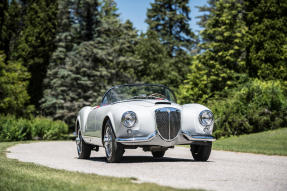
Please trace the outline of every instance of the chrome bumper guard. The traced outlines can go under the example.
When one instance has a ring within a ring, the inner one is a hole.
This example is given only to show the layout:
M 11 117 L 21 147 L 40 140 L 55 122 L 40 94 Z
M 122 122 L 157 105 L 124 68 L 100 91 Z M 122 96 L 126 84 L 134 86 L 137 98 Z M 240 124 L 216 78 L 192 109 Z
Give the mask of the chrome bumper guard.
M 116 142 L 124 143 L 135 142 L 144 142 L 151 141 L 155 136 L 156 138 L 157 133 L 155 132 L 145 137 L 140 137 L 124 138 L 116 138 Z
M 211 141 L 211 142 L 216 140 L 215 138 L 211 136 L 201 135 L 191 135 L 187 132 L 182 131 L 183 134 L 188 140 L 193 141 Z

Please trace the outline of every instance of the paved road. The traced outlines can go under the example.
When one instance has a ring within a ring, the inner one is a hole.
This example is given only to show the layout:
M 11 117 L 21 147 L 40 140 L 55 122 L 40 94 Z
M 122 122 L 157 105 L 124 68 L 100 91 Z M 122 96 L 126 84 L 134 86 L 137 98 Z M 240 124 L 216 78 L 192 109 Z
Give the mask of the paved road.
M 105 162 L 104 148 L 97 152 L 92 152 L 92 156 L 90 160 L 83 160 L 77 159 L 75 142 L 66 141 L 64 142 L 42 142 L 27 144 L 20 144 L 8 149 L 10 151 L 6 156 L 26 162 L 32 162 L 54 168 L 81 172 L 120 177 L 136 177 L 141 182 L 151 182 L 163 185 L 181 188 L 199 188 L 211 190 L 269 190 L 287 190 L 287 157 L 274 156 L 218 151 L 212 151 L 209 162 L 197 162 L 193 161 L 189 148 L 177 147 L 166 152 L 165 158 L 161 159 L 153 159 L 150 152 L 144 152 L 140 149 L 126 151 L 122 163 L 114 164 L 109 164 Z

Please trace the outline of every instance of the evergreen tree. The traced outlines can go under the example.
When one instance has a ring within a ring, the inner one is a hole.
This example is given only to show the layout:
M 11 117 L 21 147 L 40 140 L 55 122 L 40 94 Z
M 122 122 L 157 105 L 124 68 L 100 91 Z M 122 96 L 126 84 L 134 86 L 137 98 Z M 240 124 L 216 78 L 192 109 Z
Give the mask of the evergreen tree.
M 57 40 L 57 48 L 53 54 L 47 73 L 47 76 L 45 80 L 45 87 L 44 96 L 40 103 L 42 103 L 41 107 L 44 114 L 52 117 L 55 119 L 63 119 L 71 124 L 73 119 L 74 115 L 70 116 L 66 109 L 73 108 L 74 105 L 68 105 L 72 103 L 76 97 L 72 95 L 76 92 L 72 92 L 73 81 L 75 76 L 70 72 L 78 72 L 77 64 L 74 57 L 77 57 L 77 50 L 79 49 L 80 43 L 84 43 L 87 40 L 92 40 L 96 27 L 99 23 L 99 7 L 97 7 L 99 4 L 97 0 L 91 1 L 86 0 L 76 1 L 65 0 L 59 3 L 59 8 L 58 17 L 59 23 L 56 40 Z M 80 89 L 74 91 L 78 92 Z M 84 99 L 82 103 L 85 104 Z
M 100 11 L 100 19 L 98 23 L 93 26 L 95 32 L 91 41 L 84 41 L 77 46 L 74 46 L 72 51 L 69 52 L 65 60 L 65 64 L 62 78 L 58 80 L 58 90 L 53 98 L 57 106 L 56 114 L 52 115 L 55 118 L 65 120 L 68 124 L 73 125 L 76 114 L 83 106 L 98 104 L 107 88 L 115 84 L 132 82 L 136 80 L 135 70 L 141 63 L 139 59 L 135 56 L 135 45 L 137 41 L 137 33 L 132 26 L 131 22 L 121 23 L 119 19 L 115 2 L 112 0 L 105 0 Z
M 169 76 L 173 71 L 169 71 L 169 65 L 170 61 L 168 58 L 168 54 L 166 49 L 164 45 L 162 45 L 157 35 L 154 31 L 149 31 L 145 34 L 142 34 L 136 47 L 136 55 L 141 59 L 143 63 L 138 67 L 136 71 L 138 78 L 142 81 L 146 83 L 153 83 L 160 84 L 169 85 L 170 81 L 169 80 Z
M 21 24 L 21 19 L 23 10 L 20 3 L 15 0 L 9 1 L 9 4 L 7 0 L 0 2 L 0 50 L 3 50 L 6 56 L 6 60 L 10 59 L 11 55 L 16 49 L 17 44 L 16 43 L 17 40 L 21 30 L 22 29 Z
M 210 14 L 208 20 L 204 20 L 203 24 L 206 28 L 200 33 L 203 39 L 203 42 L 200 46 L 204 51 L 194 59 L 191 67 L 190 68 L 191 72 L 187 77 L 184 84 L 180 88 L 180 100 L 183 102 L 206 102 L 208 98 L 218 95 L 224 96 L 224 90 L 225 90 L 236 85 L 236 80 L 241 76 L 237 74 L 245 71 L 245 61 L 244 50 L 245 46 L 243 38 L 247 29 L 244 24 L 242 11 L 243 7 L 239 0 L 221 0 L 216 2 L 210 10 Z
M 147 17 L 146 21 L 149 26 L 148 31 L 155 31 L 157 34 L 160 41 L 165 47 L 167 51 L 169 59 L 168 66 L 167 65 L 169 75 L 167 75 L 168 85 L 172 88 L 177 89 L 182 82 L 189 70 L 189 66 L 191 59 L 190 55 L 192 50 L 195 46 L 196 42 L 196 38 L 194 34 L 191 30 L 189 26 L 190 16 L 189 18 L 190 9 L 188 5 L 189 1 L 187 0 L 155 0 L 155 2 L 151 3 L 151 8 L 147 12 Z M 147 60 L 150 58 L 146 58 Z
M 8 63 L 5 63 L 5 54 L 2 52 L 0 52 L 0 113 L 8 114 L 12 114 L 16 115 L 21 116 L 25 114 L 29 114 L 33 110 L 33 106 L 28 106 L 29 100 L 29 96 L 27 92 L 28 81 L 30 77 L 29 73 L 28 73 L 26 68 L 22 66 L 21 62 L 17 61 L 8 61 Z
M 102 63 L 107 69 L 111 75 L 109 79 L 109 84 L 131 83 L 136 81 L 137 77 L 135 71 L 140 64 L 141 66 L 141 62 L 135 54 L 135 46 L 138 40 L 137 37 L 137 31 L 133 28 L 132 23 L 128 21 L 124 23 L 121 23 L 118 17 L 114 12 L 116 9 L 112 12 L 105 11 L 104 6 L 102 11 L 109 14 L 108 15 L 104 15 L 100 25 L 96 30 L 97 31 L 97 35 L 92 43 L 94 47 L 94 53 L 98 63 Z M 106 4 L 109 2 L 114 2 L 112 1 L 107 1 Z
M 93 39 L 93 36 L 95 32 L 95 28 L 99 23 L 99 10 L 100 4 L 99 0 L 76 0 L 76 4 L 71 7 L 74 7 L 74 20 L 77 24 L 75 29 L 76 29 L 77 34 L 75 36 L 78 41 L 78 43 L 80 43 L 84 41 L 88 41 Z
M 7 29 L 6 22 L 8 15 L 8 0 L 4 0 L 0 2 L 0 50 L 3 50 L 6 55 L 7 53 Z
M 19 39 L 17 43 L 17 48 L 13 53 L 13 59 L 21 61 L 25 67 L 28 67 L 28 70 L 31 74 L 31 78 L 29 84 L 28 91 L 31 98 L 31 103 L 36 106 L 39 106 L 39 101 L 42 96 L 42 83 L 45 76 L 50 57 L 55 47 L 54 41 L 57 22 L 56 15 L 57 17 L 57 0 L 48 1 L 44 0 L 38 0 L 40 1 L 23 2 L 24 13 L 23 20 L 23 29 L 20 34 Z
M 175 52 L 179 50 L 186 50 L 184 49 L 190 50 L 194 44 L 194 40 L 195 36 L 191 30 L 189 26 L 190 16 L 189 18 L 190 9 L 188 5 L 189 0 L 155 0 L 155 2 L 151 3 L 151 8 L 147 12 L 147 17 L 146 21 L 149 26 L 149 30 L 156 31 L 159 36 L 161 41 L 168 47 L 168 52 L 170 56 L 174 56 Z
M 74 37 L 71 30 L 72 25 L 71 10 L 72 3 L 71 0 L 65 0 L 59 2 L 58 7 L 57 19 L 58 19 L 57 35 L 56 36 L 55 41 L 57 48 L 53 53 L 48 67 L 46 77 L 44 81 L 44 88 L 43 97 L 41 100 L 41 105 L 42 113 L 46 115 L 55 117 L 58 112 L 63 106 L 63 98 L 69 90 L 68 86 L 65 88 L 61 87 L 62 81 L 66 81 L 68 72 L 66 68 L 65 60 L 68 54 L 73 48 Z
M 248 30 L 247 34 L 245 38 L 246 46 L 246 64 L 250 76 L 265 79 L 265 80 L 276 79 L 287 81 L 287 24 L 287 1 L 283 0 L 245 0 L 244 5 L 245 12 L 244 17 Z
M 214 12 L 216 0 L 208 0 L 207 3 L 207 5 L 201 6 L 197 6 L 196 9 L 197 7 L 200 13 L 201 11 L 202 15 L 199 15 L 195 18 L 199 19 L 199 22 L 196 23 L 203 28 L 205 28 L 206 25 L 208 20 L 211 18 L 212 18 L 212 14 L 209 13 Z M 203 40 L 208 40 L 209 39 L 205 39 Z M 204 39 L 200 39 L 202 40 Z

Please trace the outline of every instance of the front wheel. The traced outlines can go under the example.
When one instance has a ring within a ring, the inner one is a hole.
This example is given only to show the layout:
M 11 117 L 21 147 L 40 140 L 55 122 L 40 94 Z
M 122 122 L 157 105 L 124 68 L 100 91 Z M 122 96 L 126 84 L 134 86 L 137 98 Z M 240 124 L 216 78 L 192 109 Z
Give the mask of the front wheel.
M 120 162 L 124 152 L 124 150 L 123 146 L 119 143 L 116 142 L 115 139 L 116 138 L 112 128 L 111 122 L 109 121 L 108 120 L 105 126 L 104 136 L 104 140 L 103 140 L 106 153 L 106 158 L 108 163 L 113 163 Z
M 195 161 L 207 161 L 209 158 L 211 152 L 212 144 L 211 142 L 203 145 L 199 145 L 195 144 L 190 145 L 191 149 L 191 152 L 193 157 Z

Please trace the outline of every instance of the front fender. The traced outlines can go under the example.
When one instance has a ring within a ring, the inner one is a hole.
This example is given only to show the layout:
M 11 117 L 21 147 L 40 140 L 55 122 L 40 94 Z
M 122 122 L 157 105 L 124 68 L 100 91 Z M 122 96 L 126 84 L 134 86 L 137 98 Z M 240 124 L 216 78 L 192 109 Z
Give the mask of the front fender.
M 149 108 L 140 106 L 134 106 L 132 107 L 128 105 L 122 104 L 120 105 L 115 105 L 108 114 L 108 116 L 110 119 L 113 126 L 113 129 L 117 138 L 121 138 L 140 137 L 144 137 L 154 133 L 155 129 L 154 110 L 153 106 Z M 128 111 L 132 111 L 136 113 L 137 117 L 137 121 L 134 127 L 131 128 L 127 128 L 122 125 L 121 120 L 123 114 Z M 133 132 L 130 134 L 127 133 L 128 129 L 129 129 Z
M 213 130 L 213 125 L 209 127 L 209 129 L 208 131 L 204 131 L 204 129 L 205 127 L 200 124 L 199 119 L 199 115 L 201 111 L 206 110 L 211 110 L 206 107 L 202 105 L 198 104 L 186 104 L 182 106 L 182 131 L 187 133 L 190 135 L 211 135 Z

